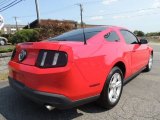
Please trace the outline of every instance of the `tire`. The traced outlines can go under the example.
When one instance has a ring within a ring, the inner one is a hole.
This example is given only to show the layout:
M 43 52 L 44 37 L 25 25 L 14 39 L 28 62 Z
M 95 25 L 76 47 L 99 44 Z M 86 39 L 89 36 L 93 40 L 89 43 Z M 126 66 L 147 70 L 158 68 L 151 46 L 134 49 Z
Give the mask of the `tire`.
M 148 63 L 145 70 L 143 71 L 147 72 L 151 71 L 153 63 L 153 55 L 151 54 L 149 59 L 148 62 Z
M 110 109 L 114 107 L 119 101 L 122 93 L 123 87 L 123 75 L 121 69 L 117 67 L 114 67 L 109 74 L 104 86 L 102 91 L 100 97 L 97 102 L 100 106 L 109 110 Z M 114 78 L 116 79 L 113 79 Z
M 0 40 L 0 45 L 3 45 L 1 46 L 5 45 L 5 41 L 4 40 Z

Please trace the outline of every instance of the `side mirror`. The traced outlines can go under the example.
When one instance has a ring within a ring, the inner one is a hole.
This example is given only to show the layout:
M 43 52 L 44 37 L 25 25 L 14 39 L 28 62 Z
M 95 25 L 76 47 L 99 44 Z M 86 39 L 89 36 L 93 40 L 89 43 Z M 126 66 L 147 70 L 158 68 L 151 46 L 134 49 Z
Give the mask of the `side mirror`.
M 140 39 L 140 44 L 147 44 L 149 42 L 145 39 Z

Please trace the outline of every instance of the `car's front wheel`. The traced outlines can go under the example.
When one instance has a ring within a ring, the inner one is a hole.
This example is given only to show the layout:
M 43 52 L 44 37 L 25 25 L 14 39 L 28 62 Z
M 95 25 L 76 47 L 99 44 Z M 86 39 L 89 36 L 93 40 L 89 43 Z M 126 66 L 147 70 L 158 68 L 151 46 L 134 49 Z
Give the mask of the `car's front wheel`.
M 117 67 L 114 67 L 109 74 L 109 75 L 107 79 L 103 89 L 100 97 L 97 102 L 98 102 L 98 104 L 107 109 L 110 109 L 114 107 L 118 102 L 121 96 L 122 91 L 123 87 L 123 75 L 121 69 Z
M 147 66 L 146 67 L 145 72 L 149 72 L 152 68 L 153 62 L 153 55 L 151 54 L 149 59 L 148 62 Z

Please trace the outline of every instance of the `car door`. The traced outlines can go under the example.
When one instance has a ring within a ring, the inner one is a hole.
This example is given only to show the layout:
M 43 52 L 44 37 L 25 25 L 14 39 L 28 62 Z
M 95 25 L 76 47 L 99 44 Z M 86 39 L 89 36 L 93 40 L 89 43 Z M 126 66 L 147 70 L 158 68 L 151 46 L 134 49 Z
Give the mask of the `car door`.
M 137 38 L 134 34 L 127 30 L 121 30 L 121 34 L 122 34 L 126 43 L 126 47 L 128 51 L 129 52 L 130 52 L 131 59 L 130 64 L 131 72 L 134 73 L 143 68 L 146 63 L 148 59 L 147 60 L 148 56 L 147 49 L 147 45 L 144 45 L 140 44 Z

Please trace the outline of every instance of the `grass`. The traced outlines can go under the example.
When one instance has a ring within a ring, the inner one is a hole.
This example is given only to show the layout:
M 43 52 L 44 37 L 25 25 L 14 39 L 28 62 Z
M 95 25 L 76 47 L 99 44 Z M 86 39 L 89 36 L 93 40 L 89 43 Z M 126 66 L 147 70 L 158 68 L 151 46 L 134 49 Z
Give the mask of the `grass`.
M 6 73 L 0 73 L 0 81 L 3 80 L 7 80 L 8 76 L 8 72 L 4 72 Z
M 0 53 L 12 52 L 14 50 L 15 46 L 13 45 L 6 45 L 4 46 L 0 46 Z

